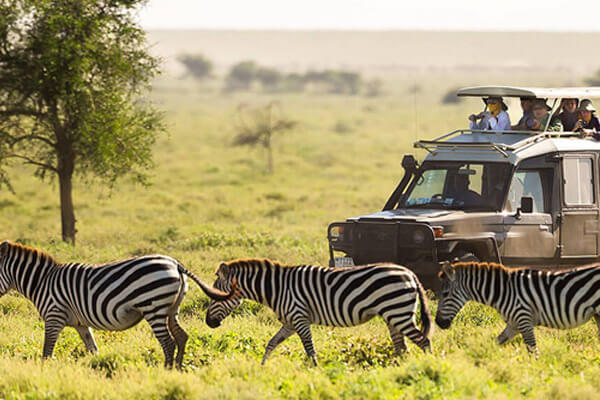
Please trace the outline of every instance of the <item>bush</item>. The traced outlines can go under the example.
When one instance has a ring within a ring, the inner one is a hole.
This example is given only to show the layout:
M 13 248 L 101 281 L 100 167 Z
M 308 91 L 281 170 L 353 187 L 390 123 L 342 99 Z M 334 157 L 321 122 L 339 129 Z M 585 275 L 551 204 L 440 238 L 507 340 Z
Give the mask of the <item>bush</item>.
M 443 96 L 441 100 L 442 104 L 456 104 L 460 103 L 463 99 L 463 98 L 457 96 L 456 93 L 458 89 L 459 88 L 452 88 Z
M 585 82 L 587 85 L 594 86 L 600 86 L 600 70 L 598 70 L 595 75 L 585 80 Z
M 178 61 L 182 63 L 185 67 L 189 75 L 198 80 L 202 80 L 207 78 L 211 76 L 213 69 L 213 64 L 208 58 L 201 54 L 191 55 L 193 54 L 184 54 L 177 57 Z
M 334 94 L 356 94 L 361 90 L 362 80 L 360 73 L 340 70 L 326 70 L 324 71 L 308 71 L 304 76 L 305 81 L 308 83 L 312 83 L 319 87 L 323 88 L 326 92 Z
M 305 76 L 297 73 L 290 73 L 285 76 L 282 82 L 282 91 L 287 92 L 300 92 L 304 91 L 307 82 Z
M 278 70 L 271 68 L 261 67 L 256 70 L 256 78 L 260 83 L 263 89 L 270 91 L 278 90 L 283 79 L 283 75 Z
M 382 94 L 382 90 L 383 82 L 379 79 L 372 79 L 374 80 L 367 81 L 365 85 L 365 96 L 370 97 L 377 97 L 381 95 Z
M 252 61 L 244 61 L 234 65 L 230 70 L 226 78 L 226 90 L 230 91 L 241 90 L 248 90 L 257 76 L 257 68 L 256 64 Z

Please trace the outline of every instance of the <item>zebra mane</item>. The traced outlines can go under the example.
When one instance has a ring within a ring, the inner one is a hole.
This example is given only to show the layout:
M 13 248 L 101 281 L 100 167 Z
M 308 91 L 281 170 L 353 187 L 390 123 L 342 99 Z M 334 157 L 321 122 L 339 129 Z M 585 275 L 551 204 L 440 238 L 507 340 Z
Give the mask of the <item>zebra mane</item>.
M 55 264 L 59 264 L 58 263 L 53 256 L 46 252 L 33 247 L 27 246 L 19 243 L 8 241 L 6 241 L 2 244 L 5 245 L 10 249 L 14 249 L 16 251 L 27 254 L 35 254 L 39 257 L 50 261 Z
M 506 272 L 510 272 L 515 269 L 510 269 L 503 265 L 498 263 L 488 262 L 458 262 L 450 265 L 455 270 L 474 269 L 490 271 L 491 270 L 501 270 Z
M 241 258 L 230 261 L 222 263 L 217 269 L 217 271 L 224 265 L 229 268 L 234 268 L 246 266 L 259 266 L 264 268 L 281 267 L 293 267 L 290 265 L 283 264 L 277 261 L 271 260 L 267 258 Z
M 553 274 L 558 274 L 600 267 L 600 263 L 587 264 L 570 268 L 553 269 L 547 268 L 531 268 L 526 266 L 512 267 L 507 267 L 502 264 L 490 262 L 459 262 L 451 264 L 451 267 L 455 270 L 463 270 L 467 269 L 484 270 L 488 271 L 497 270 L 505 272 L 509 274 L 521 271 L 542 271 L 549 272 Z

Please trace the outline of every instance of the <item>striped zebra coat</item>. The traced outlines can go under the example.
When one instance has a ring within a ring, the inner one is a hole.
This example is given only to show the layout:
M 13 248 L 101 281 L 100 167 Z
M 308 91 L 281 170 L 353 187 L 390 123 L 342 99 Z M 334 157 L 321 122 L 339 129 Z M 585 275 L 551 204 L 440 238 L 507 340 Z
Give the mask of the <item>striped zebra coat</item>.
M 494 307 L 501 315 L 506 323 L 505 329 L 497 338 L 498 343 L 502 345 L 520 333 L 530 352 L 538 354 L 534 330 L 535 325 L 561 329 L 570 329 L 583 324 L 593 317 L 600 330 L 600 265 L 593 265 L 565 271 L 555 271 L 524 269 L 514 269 L 510 270 L 499 264 L 469 262 L 452 264 L 445 262 L 440 273 L 442 284 L 436 319 L 437 325 L 443 329 L 449 328 L 453 319 L 467 301 L 471 300 Z
M 177 367 L 181 365 L 188 336 L 178 323 L 178 309 L 187 290 L 186 275 L 193 279 L 210 298 L 218 300 L 228 299 L 234 293 L 226 294 L 206 285 L 184 268 L 182 264 L 170 257 L 161 255 L 144 256 L 97 266 L 75 263 L 59 264 L 48 254 L 36 249 L 5 241 L 0 246 L 0 297 L 12 289 L 17 291 L 33 302 L 45 323 L 45 334 L 43 352 L 43 358 L 51 357 L 58 336 L 65 326 L 75 327 L 89 351 L 96 352 L 97 347 L 90 328 L 114 331 L 128 329 L 144 319 L 149 323 L 164 351 L 166 367 L 172 367 L 174 351 L 177 345 Z
M 405 335 L 424 350 L 429 350 L 431 321 L 422 286 L 413 272 L 401 266 L 390 264 L 378 264 L 345 268 L 329 268 L 309 265 L 287 266 L 265 259 L 245 259 L 221 264 L 217 271 L 217 278 L 214 286 L 223 291 L 231 291 L 232 284 L 238 284 L 239 294 L 226 301 L 210 301 L 205 322 L 211 327 L 216 328 L 229 313 L 239 306 L 242 298 L 249 299 L 270 306 L 283 325 L 274 337 L 268 342 L 262 362 L 263 365 L 271 353 L 279 344 L 294 333 L 298 332 L 308 357 L 317 365 L 310 327 L 311 324 L 341 327 L 355 326 L 366 322 L 379 314 L 386 322 L 397 354 L 407 349 L 403 339 Z M 422 321 L 422 331 L 416 326 L 416 312 L 419 301 Z

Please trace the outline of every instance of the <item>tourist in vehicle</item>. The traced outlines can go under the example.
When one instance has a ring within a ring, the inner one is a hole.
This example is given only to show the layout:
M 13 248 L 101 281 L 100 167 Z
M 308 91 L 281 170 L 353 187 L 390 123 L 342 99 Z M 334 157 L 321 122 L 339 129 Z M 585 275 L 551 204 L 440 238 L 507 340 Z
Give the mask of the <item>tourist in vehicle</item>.
M 511 129 L 510 118 L 507 112 L 506 112 L 508 108 L 501 97 L 489 97 L 484 99 L 488 110 L 478 114 L 477 115 L 473 114 L 469 116 L 471 130 L 498 130 L 502 131 Z
M 566 98 L 561 100 L 561 104 L 559 108 L 560 113 L 557 116 L 561 121 L 564 131 L 573 131 L 575 124 L 579 118 L 577 110 L 579 100 L 575 98 Z
M 572 131 L 581 132 L 583 136 L 593 136 L 595 140 L 600 140 L 600 119 L 595 114 L 596 110 L 592 104 L 591 100 L 587 99 L 582 100 L 580 105 L 577 109 L 577 113 L 579 118 L 576 122 Z
M 533 125 L 535 119 L 533 115 L 532 109 L 534 98 L 528 97 L 521 97 L 520 99 L 521 107 L 523 111 L 523 115 L 517 124 L 511 127 L 514 130 L 532 130 Z
M 475 206 L 480 205 L 481 201 L 481 196 L 476 192 L 468 188 L 470 184 L 469 175 L 459 173 L 455 175 L 454 182 L 455 183 L 454 188 L 455 195 L 454 202 L 460 205 L 469 206 Z
M 532 108 L 533 114 L 535 119 L 531 130 L 537 131 L 558 132 L 563 131 L 563 126 L 561 120 L 556 116 L 550 114 L 551 107 L 547 105 L 546 101 L 543 99 L 535 99 L 533 103 Z M 551 121 L 548 124 L 548 119 Z

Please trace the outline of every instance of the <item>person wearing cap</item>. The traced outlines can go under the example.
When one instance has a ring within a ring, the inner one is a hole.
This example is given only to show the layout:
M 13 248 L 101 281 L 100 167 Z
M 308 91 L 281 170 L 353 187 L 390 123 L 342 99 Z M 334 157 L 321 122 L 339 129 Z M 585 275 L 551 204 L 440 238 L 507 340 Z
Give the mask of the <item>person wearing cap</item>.
M 561 120 L 556 116 L 550 114 L 551 107 L 547 105 L 545 99 L 538 99 L 536 98 L 533 103 L 532 109 L 533 113 L 535 119 L 531 130 L 540 131 L 555 132 L 559 132 L 563 131 L 563 126 Z M 551 121 L 548 124 L 548 119 Z
M 577 113 L 579 117 L 574 126 L 572 131 L 581 132 L 583 137 L 593 135 L 594 139 L 599 140 L 600 138 L 600 122 L 599 118 L 595 114 L 596 110 L 592 104 L 591 100 L 587 99 L 581 101 L 581 103 L 577 109 Z
M 521 107 L 523 111 L 523 115 L 517 124 L 511 127 L 514 130 L 531 130 L 533 126 L 535 119 L 533 115 L 532 108 L 534 98 L 530 97 L 521 97 L 520 99 Z
M 473 114 L 469 116 L 471 130 L 498 130 L 502 131 L 511 129 L 510 118 L 507 112 L 506 112 L 508 108 L 501 97 L 490 97 L 484 99 L 488 110 L 476 115 Z M 478 118 L 481 121 L 477 122 Z
M 564 131 L 573 131 L 576 123 L 579 118 L 578 115 L 577 109 L 579 101 L 575 98 L 566 98 L 561 100 L 561 104 L 559 108 L 562 111 L 556 116 L 560 119 L 564 129 Z

